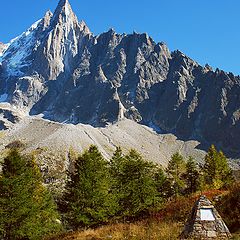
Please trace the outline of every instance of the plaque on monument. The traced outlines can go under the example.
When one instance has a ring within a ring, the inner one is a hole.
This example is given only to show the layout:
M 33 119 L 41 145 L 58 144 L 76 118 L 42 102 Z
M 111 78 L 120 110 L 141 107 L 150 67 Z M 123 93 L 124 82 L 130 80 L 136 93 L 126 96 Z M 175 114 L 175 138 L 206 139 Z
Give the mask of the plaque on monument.
M 215 221 L 215 219 L 211 208 L 207 208 L 205 209 L 200 209 L 200 219 L 204 221 Z

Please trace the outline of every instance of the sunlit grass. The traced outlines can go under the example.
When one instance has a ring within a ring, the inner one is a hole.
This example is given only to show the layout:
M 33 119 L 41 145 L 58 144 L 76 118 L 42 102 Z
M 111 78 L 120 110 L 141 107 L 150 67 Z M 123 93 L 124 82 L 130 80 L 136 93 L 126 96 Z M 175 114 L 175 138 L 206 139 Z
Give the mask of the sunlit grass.
M 149 221 L 141 221 L 134 223 L 125 223 L 113 224 L 105 226 L 100 227 L 96 229 L 90 229 L 72 233 L 67 234 L 50 239 L 55 240 L 59 239 L 66 240 L 105 240 L 109 239 L 114 240 L 122 240 L 126 239 L 131 240 L 172 240 L 179 239 L 179 236 L 182 230 L 182 224 L 171 222 L 161 222 L 154 220 Z

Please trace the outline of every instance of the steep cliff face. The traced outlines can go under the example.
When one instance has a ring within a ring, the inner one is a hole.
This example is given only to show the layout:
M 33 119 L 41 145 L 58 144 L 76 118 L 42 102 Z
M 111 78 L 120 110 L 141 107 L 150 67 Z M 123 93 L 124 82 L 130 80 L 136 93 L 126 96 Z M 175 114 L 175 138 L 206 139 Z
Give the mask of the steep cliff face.
M 239 102 L 240 94 L 240 78 L 219 70 L 213 72 L 208 66 L 202 67 L 179 52 L 172 53 L 171 67 L 165 84 L 159 84 L 156 87 L 157 91 L 162 93 L 153 98 L 157 106 L 153 115 L 155 124 L 167 132 L 173 132 L 178 136 L 184 139 L 197 139 L 204 143 L 215 143 L 227 150 L 231 149 L 237 152 L 239 151 L 239 110 L 240 106 Z M 152 93 L 155 95 L 155 91 Z
M 181 139 L 198 139 L 204 144 L 214 143 L 222 147 L 234 156 L 240 154 L 240 121 L 240 78 L 219 70 L 213 71 L 210 66 L 203 67 L 179 51 L 170 52 L 164 43 L 156 43 L 146 34 L 118 34 L 112 29 L 98 36 L 94 36 L 83 21 L 79 22 L 72 10 L 68 0 L 61 0 L 53 14 L 49 10 L 45 16 L 34 24 L 25 32 L 0 50 L 2 54 L 0 68 L 0 102 L 7 101 L 16 106 L 28 110 L 32 115 L 41 114 L 46 118 L 59 122 L 82 123 L 90 124 L 94 126 L 105 126 L 110 122 L 114 122 L 126 118 L 155 127 L 158 131 L 175 133 Z
M 20 107 L 25 107 L 30 109 L 36 103 L 47 93 L 50 85 L 49 81 L 53 81 L 58 80 L 58 87 L 63 86 L 65 80 L 74 69 L 74 59 L 81 49 L 81 43 L 88 34 L 90 39 L 90 32 L 84 22 L 79 23 L 70 6 L 69 1 L 61 1 L 53 15 L 49 10 L 43 18 L 35 23 L 25 32 L 11 41 L 8 48 L 4 53 L 1 60 L 2 64 L 2 69 L 1 94 L 8 94 L 8 100 L 12 103 Z

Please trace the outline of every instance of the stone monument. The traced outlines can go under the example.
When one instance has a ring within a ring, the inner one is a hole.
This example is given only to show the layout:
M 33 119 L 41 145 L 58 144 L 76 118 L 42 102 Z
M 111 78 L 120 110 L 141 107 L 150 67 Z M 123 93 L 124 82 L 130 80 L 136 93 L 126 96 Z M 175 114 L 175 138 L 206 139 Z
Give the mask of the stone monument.
M 204 239 L 202 240 L 209 239 L 230 239 L 231 235 L 226 225 L 217 211 L 212 204 L 205 196 L 201 196 L 198 201 L 197 200 L 195 204 L 193 207 L 192 212 L 185 226 L 184 230 L 181 235 L 181 239 Z

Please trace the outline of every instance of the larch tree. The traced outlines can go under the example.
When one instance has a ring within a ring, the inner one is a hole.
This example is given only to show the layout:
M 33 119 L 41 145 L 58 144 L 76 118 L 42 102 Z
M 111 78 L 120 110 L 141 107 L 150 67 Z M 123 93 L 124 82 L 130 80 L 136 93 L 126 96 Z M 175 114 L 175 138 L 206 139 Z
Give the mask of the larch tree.
M 0 236 L 6 240 L 19 240 L 24 239 L 35 240 L 42 239 L 43 237 L 60 231 L 62 227 L 56 205 L 51 195 L 43 184 L 41 173 L 32 156 L 24 156 L 19 153 L 17 149 L 11 149 L 8 155 L 4 160 L 2 167 L 2 172 L 0 176 Z
M 205 182 L 208 185 L 212 188 L 217 189 L 219 189 L 225 186 L 230 184 L 233 180 L 232 171 L 229 166 L 226 157 L 222 151 L 217 151 L 214 145 L 211 145 L 205 157 L 205 162 L 203 167 L 203 171 Z
M 200 187 L 200 172 L 197 165 L 196 161 L 190 156 L 187 161 L 186 166 L 186 173 L 184 174 L 184 178 L 186 182 L 186 192 L 189 193 L 193 193 L 197 191 Z
M 103 157 L 96 146 L 90 146 L 90 148 L 77 158 L 74 167 L 74 171 L 69 174 L 69 178 L 68 182 L 66 186 L 66 192 L 63 198 L 63 202 L 65 202 L 65 215 L 68 222 L 71 227 L 75 229 L 82 227 L 88 226 L 92 226 L 107 222 L 110 217 L 114 215 L 115 206 L 114 201 L 114 197 L 110 192 L 110 188 L 111 183 L 109 170 L 107 161 Z
M 131 150 L 128 155 L 123 156 L 120 150 L 118 148 L 110 162 L 114 181 L 113 193 L 117 194 L 118 206 L 118 215 L 125 218 L 137 217 L 148 212 L 152 209 L 158 207 L 161 201 L 161 199 L 154 179 L 156 172 L 156 166 L 153 164 L 143 159 L 141 155 L 134 150 Z
M 185 186 L 184 175 L 186 167 L 186 164 L 183 157 L 179 152 L 176 153 L 172 155 L 167 167 L 166 171 L 172 184 L 173 191 L 175 196 L 177 196 L 183 193 L 184 191 Z

